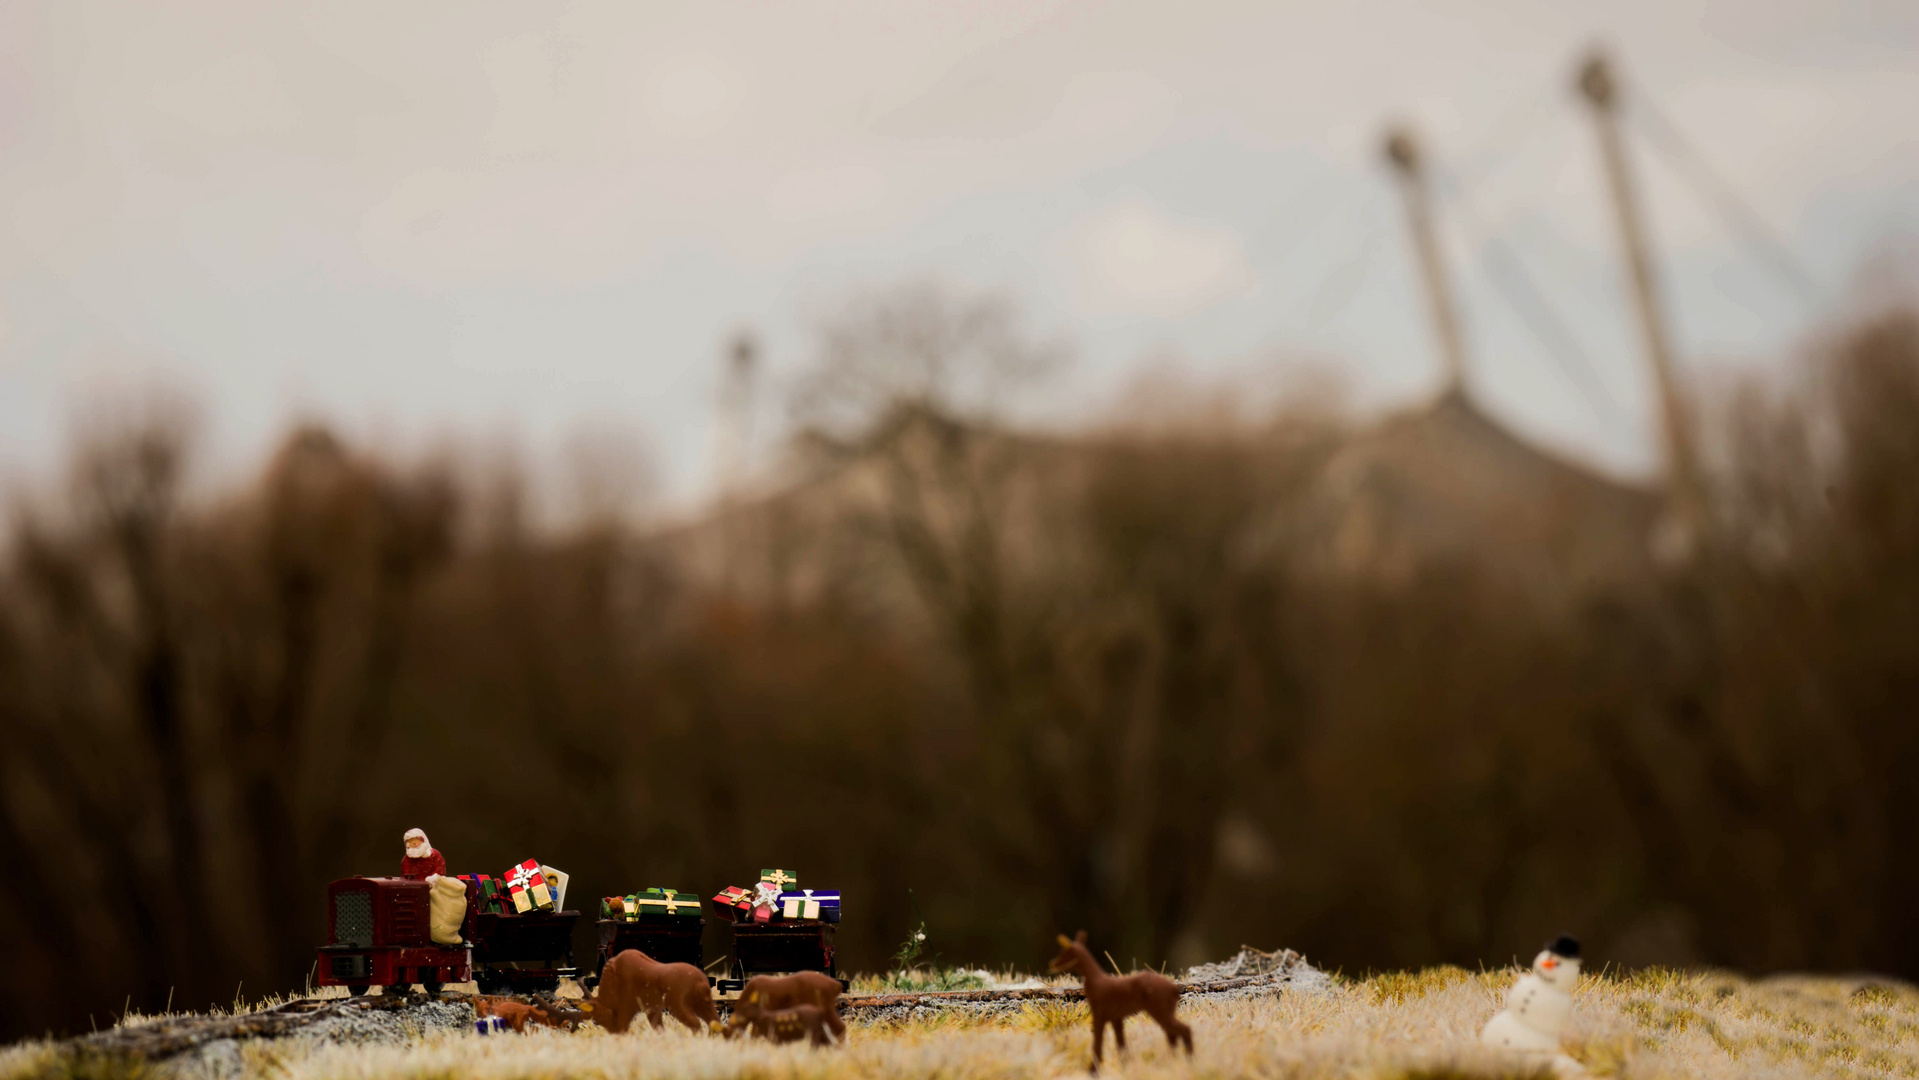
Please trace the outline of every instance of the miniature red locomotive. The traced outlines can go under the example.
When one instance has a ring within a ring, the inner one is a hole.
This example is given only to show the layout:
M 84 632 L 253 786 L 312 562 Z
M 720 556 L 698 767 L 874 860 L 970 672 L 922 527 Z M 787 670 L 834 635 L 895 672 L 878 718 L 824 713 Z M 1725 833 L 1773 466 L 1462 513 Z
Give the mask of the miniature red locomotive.
M 476 887 L 468 883 L 466 912 L 459 932 L 465 944 L 450 946 L 435 944 L 429 939 L 429 887 L 425 882 L 396 878 L 353 877 L 335 881 L 328 887 L 328 944 L 319 949 L 315 983 L 321 986 L 343 985 L 356 997 L 372 986 L 391 987 L 418 984 L 428 993 L 436 993 L 444 983 L 475 981 L 482 992 L 554 990 L 562 978 L 578 975 L 573 965 L 571 939 L 578 911 L 507 914 L 479 911 Z
M 364 994 L 369 986 L 402 986 L 418 983 L 429 993 L 437 992 L 443 983 L 468 981 L 471 977 L 471 960 L 468 946 L 441 946 L 429 940 L 429 886 L 424 882 L 398 878 L 352 878 L 337 880 L 328 887 L 328 944 L 320 948 L 315 977 L 319 986 L 344 985 L 352 995 Z M 471 895 L 464 930 L 473 923 Z

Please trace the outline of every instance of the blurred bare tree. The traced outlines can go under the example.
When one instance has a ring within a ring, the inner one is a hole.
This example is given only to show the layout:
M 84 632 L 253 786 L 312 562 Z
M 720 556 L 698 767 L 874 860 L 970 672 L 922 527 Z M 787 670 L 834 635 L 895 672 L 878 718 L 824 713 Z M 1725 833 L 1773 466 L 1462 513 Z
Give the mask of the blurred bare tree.
M 0 945 L 27 986 L 6 1034 L 81 1027 L 122 1007 L 189 1006 L 303 984 L 330 878 L 393 871 L 402 829 L 425 827 L 458 871 L 496 871 L 530 855 L 569 869 L 581 898 L 654 885 L 708 891 L 778 863 L 849 896 L 843 963 L 877 968 L 923 910 L 943 961 L 1033 965 L 1054 931 L 1087 928 L 1123 963 L 1181 961 L 1248 942 L 1291 945 L 1341 967 L 1502 961 L 1563 926 L 1607 959 L 1919 973 L 1919 936 L 1904 911 L 1919 882 L 1919 806 L 1904 778 L 1919 768 L 1919 317 L 1885 307 L 1832 338 L 1791 394 L 1739 388 L 1724 403 L 1715 542 L 1685 566 L 1540 556 L 1574 514 L 1643 539 L 1640 495 L 1563 495 L 1566 468 L 1523 461 L 1543 504 L 1482 510 L 1497 481 L 1388 467 L 1484 433 L 1484 417 L 1436 413 L 1383 431 L 1285 401 L 1274 415 L 1115 422 L 1069 436 L 1015 424 L 1004 405 L 1062 353 L 1024 328 L 1011 304 L 919 286 L 865 295 L 825 322 L 794 406 L 807 425 L 788 478 L 698 521 L 653 527 L 627 512 L 641 454 L 624 444 L 585 449 L 577 522 L 543 526 L 514 462 L 395 464 L 310 426 L 292 432 L 253 482 L 224 494 L 189 496 L 190 425 L 169 412 L 98 430 L 74 459 L 72 512 L 21 503 L 0 574 L 0 842 L 22 886 L 0 892 Z M 1445 546 L 1377 542 L 1394 506 L 1419 523 L 1479 506 L 1482 522 Z M 1434 474 L 1461 481 L 1438 499 L 1410 490 Z

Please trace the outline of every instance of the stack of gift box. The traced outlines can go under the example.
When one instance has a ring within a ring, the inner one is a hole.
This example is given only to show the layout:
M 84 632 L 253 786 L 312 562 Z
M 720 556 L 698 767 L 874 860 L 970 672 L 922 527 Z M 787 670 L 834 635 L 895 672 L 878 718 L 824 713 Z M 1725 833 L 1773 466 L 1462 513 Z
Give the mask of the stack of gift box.
M 504 911 L 505 886 L 500 879 L 484 874 L 463 874 L 458 876 L 460 880 L 467 882 L 473 887 L 475 909 L 480 912 L 498 914 Z
M 768 922 L 781 919 L 815 919 L 838 924 L 841 914 L 840 893 L 836 890 L 800 889 L 797 874 L 791 870 L 762 869 L 760 881 L 752 888 L 728 887 L 711 899 L 720 914 L 735 921 Z
M 658 887 L 654 887 L 621 897 L 606 897 L 601 900 L 600 918 L 604 920 L 649 921 L 701 920 L 703 916 L 701 904 L 696 894 Z
M 536 912 L 554 912 L 562 909 L 569 875 L 554 868 L 529 859 L 509 869 L 503 877 L 484 875 L 458 875 L 461 880 L 471 883 L 475 888 L 477 910 L 497 914 L 524 914 Z

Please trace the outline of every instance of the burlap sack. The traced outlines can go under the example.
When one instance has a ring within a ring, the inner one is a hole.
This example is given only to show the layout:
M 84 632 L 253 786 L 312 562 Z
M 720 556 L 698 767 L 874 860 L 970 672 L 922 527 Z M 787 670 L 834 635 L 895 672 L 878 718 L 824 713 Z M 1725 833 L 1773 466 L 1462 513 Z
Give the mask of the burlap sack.
M 467 902 L 466 883 L 458 878 L 443 874 L 430 883 L 430 938 L 435 943 L 443 945 L 459 945 L 464 941 L 459 933 L 466 911 Z

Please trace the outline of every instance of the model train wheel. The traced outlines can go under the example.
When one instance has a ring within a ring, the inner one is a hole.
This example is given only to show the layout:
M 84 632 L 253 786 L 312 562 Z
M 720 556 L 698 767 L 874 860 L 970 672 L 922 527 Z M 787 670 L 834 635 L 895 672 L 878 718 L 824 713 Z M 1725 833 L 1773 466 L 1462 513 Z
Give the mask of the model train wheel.
M 349 995 L 355 997 L 363 996 L 367 993 L 369 986 L 365 984 L 349 984 L 347 988 Z
M 425 993 L 429 996 L 434 996 L 439 994 L 443 985 L 442 981 L 436 978 L 434 979 L 422 978 L 420 985 Z
M 481 995 L 491 996 L 496 995 L 504 988 L 504 982 L 499 978 L 488 973 L 476 973 L 475 977 L 476 989 Z

